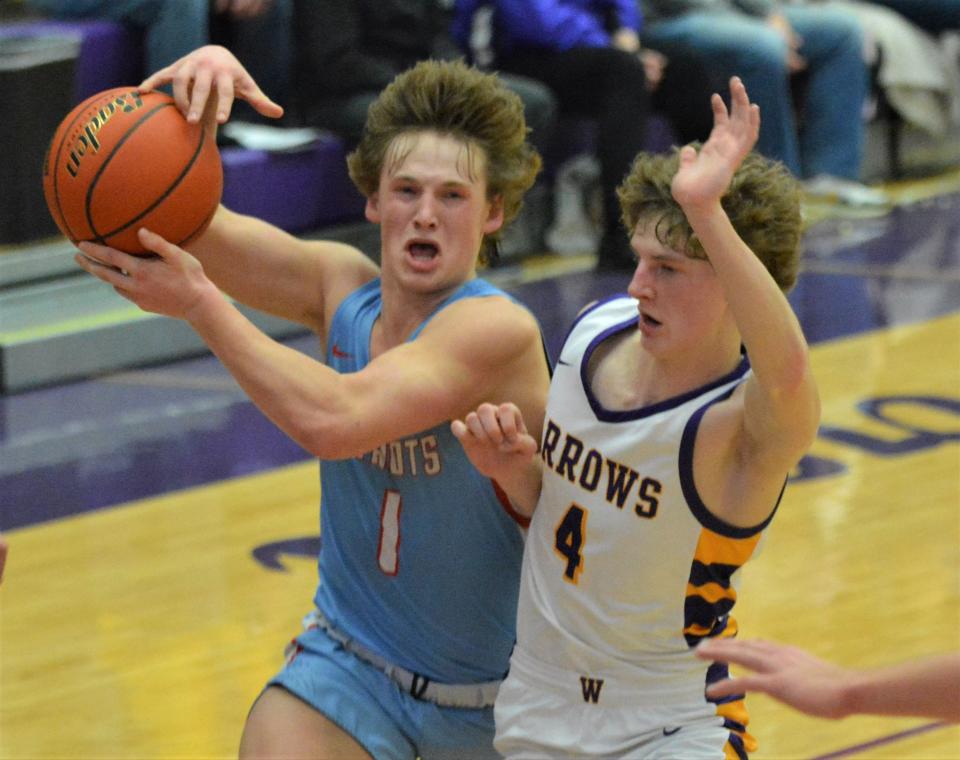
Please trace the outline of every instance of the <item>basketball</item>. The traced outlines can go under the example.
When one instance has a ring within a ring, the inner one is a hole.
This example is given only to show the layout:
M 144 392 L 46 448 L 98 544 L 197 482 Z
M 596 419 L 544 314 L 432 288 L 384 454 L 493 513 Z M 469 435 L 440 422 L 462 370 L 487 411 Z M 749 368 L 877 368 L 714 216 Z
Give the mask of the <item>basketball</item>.
M 147 253 L 137 239 L 137 229 L 144 227 L 181 246 L 205 230 L 220 202 L 223 180 L 219 153 L 211 130 L 199 124 L 189 124 L 177 108 L 172 97 L 160 92 L 138 92 L 132 87 L 106 89 L 77 105 L 58 126 L 50 143 L 43 164 L 43 186 L 46 203 L 57 226 L 72 242 L 91 241 L 134 254 Z

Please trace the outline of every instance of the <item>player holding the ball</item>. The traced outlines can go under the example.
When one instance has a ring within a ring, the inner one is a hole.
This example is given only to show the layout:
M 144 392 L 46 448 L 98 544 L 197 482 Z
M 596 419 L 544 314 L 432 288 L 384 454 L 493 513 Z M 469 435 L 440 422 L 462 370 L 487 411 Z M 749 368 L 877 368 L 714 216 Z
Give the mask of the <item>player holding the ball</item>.
M 362 141 L 348 159 L 351 177 L 367 198 L 366 217 L 381 227 L 381 266 L 348 244 L 298 239 L 264 222 L 219 208 L 206 231 L 183 249 L 143 228 L 138 239 L 156 258 L 137 257 L 94 243 L 79 243 L 78 264 L 145 310 L 188 321 L 252 399 L 288 435 L 321 459 L 323 529 L 319 584 L 305 630 L 290 647 L 287 664 L 258 697 L 246 721 L 240 756 L 423 758 L 494 758 L 492 704 L 513 645 L 524 523 L 493 482 L 476 472 L 450 430 L 450 422 L 482 403 L 514 399 L 538 436 L 550 377 L 540 329 L 530 312 L 476 275 L 479 256 L 516 213 L 541 164 L 528 142 L 521 101 L 494 78 L 457 63 L 425 62 L 398 77 L 371 107 Z M 175 100 L 190 121 L 224 122 L 237 95 L 267 117 L 281 114 L 227 50 L 207 46 L 145 80 L 142 90 L 172 82 Z M 247 320 L 223 294 L 257 309 L 304 324 L 318 335 L 325 351 L 325 364 L 270 339 Z

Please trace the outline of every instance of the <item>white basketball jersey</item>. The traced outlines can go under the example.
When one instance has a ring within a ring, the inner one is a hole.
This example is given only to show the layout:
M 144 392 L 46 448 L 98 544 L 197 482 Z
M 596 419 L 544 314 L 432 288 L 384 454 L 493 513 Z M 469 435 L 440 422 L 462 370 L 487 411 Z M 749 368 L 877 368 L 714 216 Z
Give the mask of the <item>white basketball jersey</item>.
M 543 490 L 530 527 L 523 561 L 514 667 L 537 667 L 543 672 L 566 671 L 585 701 L 612 705 L 619 701 L 668 704 L 673 700 L 702 700 L 709 664 L 695 658 L 690 651 L 702 637 L 735 634 L 735 624 L 728 614 L 736 599 L 733 574 L 752 554 L 767 522 L 749 529 L 733 527 L 710 514 L 699 498 L 692 477 L 693 446 L 699 423 L 708 406 L 729 396 L 751 373 L 745 356 L 734 372 L 698 389 L 647 407 L 628 411 L 605 410 L 587 385 L 587 368 L 593 351 L 607 338 L 637 327 L 637 301 L 623 295 L 595 305 L 575 322 L 565 342 L 551 384 L 541 449 L 544 469 Z

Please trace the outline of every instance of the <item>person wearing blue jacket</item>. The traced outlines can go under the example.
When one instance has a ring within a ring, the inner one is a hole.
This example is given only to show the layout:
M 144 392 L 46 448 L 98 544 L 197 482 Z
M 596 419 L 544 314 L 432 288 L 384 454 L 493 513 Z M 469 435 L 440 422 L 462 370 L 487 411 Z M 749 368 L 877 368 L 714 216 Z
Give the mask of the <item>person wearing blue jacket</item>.
M 666 112 L 680 141 L 705 140 L 710 131 L 712 115 L 708 106 L 710 94 L 716 89 L 698 58 L 666 49 L 656 52 L 640 49 L 641 13 L 636 0 L 457 0 L 452 33 L 463 48 L 469 47 L 475 12 L 483 5 L 493 9 L 491 45 L 496 69 L 541 81 L 554 91 L 561 113 L 596 118 L 597 130 L 595 153 L 600 164 L 603 205 L 603 232 L 598 253 L 598 269 L 624 271 L 633 269 L 634 258 L 620 223 L 616 187 L 629 169 L 632 159 L 644 146 L 648 116 L 653 108 Z

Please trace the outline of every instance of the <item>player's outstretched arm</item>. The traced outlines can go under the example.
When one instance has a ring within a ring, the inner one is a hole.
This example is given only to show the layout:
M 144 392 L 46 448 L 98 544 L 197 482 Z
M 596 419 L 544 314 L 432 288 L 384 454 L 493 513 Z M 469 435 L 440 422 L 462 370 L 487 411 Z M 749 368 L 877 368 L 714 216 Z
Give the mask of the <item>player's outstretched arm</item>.
M 744 447 L 739 458 L 770 473 L 788 472 L 812 442 L 819 420 L 819 399 L 810 364 L 808 346 L 794 312 L 781 289 L 734 228 L 721 203 L 734 174 L 754 146 L 759 132 L 760 114 L 757 106 L 751 103 L 743 83 L 736 76 L 730 81 L 731 107 L 729 112 L 719 95 L 713 95 L 714 127 L 707 142 L 698 150 L 689 145 L 681 150 L 679 167 L 671 188 L 716 272 L 748 354 L 754 377 L 746 384 L 743 405 Z
M 232 53 L 222 46 L 209 45 L 197 49 L 166 67 L 148 76 L 137 88 L 142 91 L 151 90 L 166 84 L 173 84 L 173 95 L 177 105 L 189 122 L 196 123 L 203 116 L 212 92 L 216 92 L 216 105 L 213 111 L 216 123 L 222 124 L 228 120 L 235 97 L 241 97 L 252 105 L 258 113 L 270 118 L 280 118 L 283 114 L 283 108 L 268 97 Z
M 85 270 L 114 287 L 118 293 L 145 310 L 177 318 L 184 318 L 180 302 L 189 297 L 194 289 L 206 285 L 206 278 L 235 300 L 269 314 L 302 324 L 322 336 L 328 317 L 345 295 L 376 276 L 377 267 L 366 255 L 351 246 L 332 241 L 302 240 L 255 218 L 239 215 L 221 206 L 208 230 L 196 241 L 189 244 L 189 253 L 145 228 L 138 230 L 139 241 L 153 256 L 133 256 L 112 248 L 88 242 L 79 243 L 81 254 L 74 259 Z
M 4 569 L 5 567 L 8 551 L 8 544 L 2 535 L 0 535 L 0 582 L 2 582 Z
M 138 257 L 88 242 L 81 243 L 76 263 L 143 309 L 187 321 L 265 415 L 306 450 L 326 460 L 358 456 L 382 444 L 415 434 L 459 417 L 490 398 L 512 397 L 536 424 L 531 427 L 538 437 L 549 380 L 538 324 L 526 310 L 501 298 L 465 299 L 436 315 L 416 340 L 407 340 L 380 354 L 360 371 L 341 373 L 265 335 L 229 302 L 204 272 L 202 264 L 188 252 L 143 229 L 140 238 L 156 258 Z
M 497 405 L 484 403 L 462 420 L 454 420 L 451 424 L 452 433 L 457 437 L 474 466 L 484 475 L 496 481 L 510 498 L 517 511 L 526 516 L 532 515 L 540 493 L 541 481 L 540 459 L 536 455 L 538 448 L 537 441 L 528 432 L 519 408 L 510 402 Z
M 322 337 L 325 333 L 327 301 L 331 312 L 344 295 L 372 277 L 376 269 L 363 254 L 348 246 L 320 241 L 303 242 L 293 239 L 288 247 L 299 256 L 271 257 L 269 240 L 251 229 L 251 240 L 263 239 L 259 256 L 248 257 L 237 255 L 233 263 L 238 272 L 231 272 L 223 261 L 215 258 L 204 261 L 145 228 L 138 230 L 139 240 L 152 256 L 137 256 L 87 241 L 80 241 L 75 261 L 81 268 L 114 288 L 117 293 L 146 311 L 191 322 L 203 302 L 222 302 L 220 311 L 226 314 L 236 311 L 220 291 L 262 311 L 305 324 Z M 221 273 L 217 278 L 208 269 Z
M 960 721 L 960 653 L 953 653 L 868 671 L 846 669 L 824 661 L 797 647 L 759 640 L 713 639 L 703 643 L 695 649 L 697 656 L 707 660 L 728 662 L 748 669 L 751 673 L 712 684 L 707 690 L 708 697 L 717 698 L 748 692 L 764 693 L 802 712 L 818 717 L 836 719 L 856 714 L 919 716 L 942 719 L 955 722 Z
M 112 248 L 82 241 L 75 259 L 81 268 L 114 288 L 117 293 L 144 310 L 187 321 L 260 409 L 294 440 L 312 453 L 327 458 L 339 458 L 343 452 L 338 446 L 341 431 L 353 431 L 360 423 L 352 411 L 360 395 L 348 387 L 361 373 L 341 375 L 313 358 L 273 340 L 254 325 L 233 305 L 206 275 L 200 262 L 188 252 L 145 230 L 140 230 L 140 238 L 155 257 L 136 257 Z M 381 421 L 386 415 L 378 409 Z

